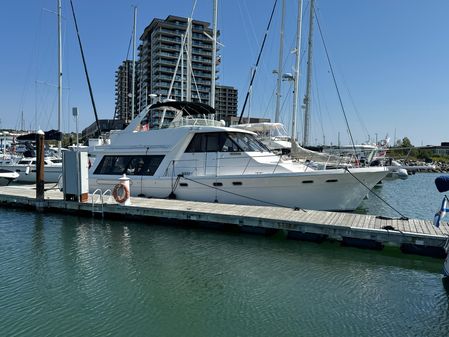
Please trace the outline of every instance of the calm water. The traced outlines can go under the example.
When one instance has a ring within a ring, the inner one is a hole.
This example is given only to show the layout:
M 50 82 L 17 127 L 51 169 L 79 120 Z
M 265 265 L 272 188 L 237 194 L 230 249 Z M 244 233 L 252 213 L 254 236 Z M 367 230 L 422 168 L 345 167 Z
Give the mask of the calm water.
M 364 213 L 397 217 L 401 216 L 394 209 L 398 211 L 406 217 L 427 220 L 433 220 L 433 216 L 440 207 L 444 194 L 438 192 L 434 183 L 435 178 L 443 174 L 435 173 L 423 173 L 410 176 L 407 180 L 394 180 L 384 182 L 380 188 L 375 188 L 374 192 L 381 197 L 384 201 L 371 193 L 368 199 L 363 201 L 358 211 Z
M 397 249 L 389 248 L 380 252 L 341 247 L 336 243 L 317 244 L 286 240 L 282 235 L 271 237 L 129 222 L 107 221 L 58 215 L 46 215 L 0 208 L 0 336 L 391 336 L 449 336 L 449 287 L 440 276 L 442 260 L 401 254 Z M 399 191 L 405 186 L 416 188 L 394 205 L 408 215 L 409 210 L 401 207 L 413 202 L 409 198 L 423 189 L 429 190 L 423 181 L 432 180 L 430 175 L 415 175 L 409 181 L 386 184 L 378 192 L 386 198 L 403 193 Z M 423 205 L 428 201 L 418 198 L 422 216 L 430 212 L 432 216 L 442 196 L 436 194 L 436 204 Z M 370 199 L 363 204 L 371 212 L 375 211 Z

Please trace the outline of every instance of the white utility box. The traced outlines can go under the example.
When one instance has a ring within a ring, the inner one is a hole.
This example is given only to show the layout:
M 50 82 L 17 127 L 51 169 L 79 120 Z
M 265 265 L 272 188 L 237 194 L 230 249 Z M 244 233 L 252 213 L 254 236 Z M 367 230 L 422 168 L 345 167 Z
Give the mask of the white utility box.
M 88 193 L 89 189 L 88 182 L 88 171 L 89 167 L 88 160 L 88 152 L 72 151 L 63 151 L 63 189 L 64 199 L 73 201 L 86 202 L 88 199 Z

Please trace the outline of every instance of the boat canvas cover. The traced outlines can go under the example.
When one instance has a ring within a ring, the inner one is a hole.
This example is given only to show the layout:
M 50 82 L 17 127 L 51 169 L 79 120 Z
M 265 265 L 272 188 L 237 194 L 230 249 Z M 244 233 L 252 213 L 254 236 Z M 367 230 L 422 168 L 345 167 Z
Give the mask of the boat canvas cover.
M 206 104 L 202 103 L 195 102 L 179 101 L 169 101 L 163 102 L 153 104 L 149 108 L 150 110 L 158 108 L 161 109 L 166 108 L 170 108 L 178 110 L 182 112 L 184 116 L 200 115 L 204 115 L 215 114 L 215 109 Z
M 435 179 L 435 184 L 439 192 L 444 192 L 449 191 L 449 176 L 440 176 Z

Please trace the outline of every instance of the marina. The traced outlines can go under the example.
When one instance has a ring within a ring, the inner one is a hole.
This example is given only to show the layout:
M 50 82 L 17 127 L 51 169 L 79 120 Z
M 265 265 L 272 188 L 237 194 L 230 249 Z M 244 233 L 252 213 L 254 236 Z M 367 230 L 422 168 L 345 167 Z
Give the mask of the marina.
M 36 191 L 33 186 L 4 186 L 0 191 L 0 202 L 3 207 L 23 207 L 45 211 L 90 215 L 97 215 L 108 218 L 133 219 L 146 222 L 159 221 L 180 224 L 199 224 L 226 229 L 265 234 L 274 234 L 278 230 L 285 231 L 288 237 L 302 240 L 320 242 L 327 240 L 335 240 L 349 246 L 380 250 L 386 245 L 398 246 L 403 252 L 444 258 L 446 254 L 445 247 L 449 233 L 448 226 L 444 223 L 437 229 L 430 220 L 413 219 L 338 212 L 329 212 L 261 206 L 234 205 L 150 198 L 131 197 L 127 206 L 119 205 L 110 195 L 90 194 L 86 202 L 66 201 L 62 193 L 56 189 L 45 191 L 45 200 L 35 200 Z
M 449 143 L 447 138 L 448 50 L 446 44 L 448 3 L 437 0 L 433 7 L 407 1 L 366 3 L 319 0 L 204 0 L 131 3 L 127 0 L 108 5 L 106 17 L 103 3 L 68 0 L 43 0 L 22 6 L 5 2 L 1 23 L 10 53 L 2 53 L 3 95 L 0 117 L 0 330 L 2 336 L 250 336 L 321 337 L 448 336 L 449 324 Z

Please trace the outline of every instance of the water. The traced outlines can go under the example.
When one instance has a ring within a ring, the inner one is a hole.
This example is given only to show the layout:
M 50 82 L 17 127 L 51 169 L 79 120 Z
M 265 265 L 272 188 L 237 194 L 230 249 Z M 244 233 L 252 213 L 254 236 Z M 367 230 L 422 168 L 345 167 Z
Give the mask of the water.
M 413 218 L 425 220 L 433 220 L 433 216 L 440 207 L 444 194 L 438 192 L 434 183 L 435 178 L 442 174 L 437 173 L 423 173 L 410 176 L 405 180 L 399 180 L 385 181 L 382 186 L 373 190 L 381 199 L 371 193 L 367 200 L 363 201 L 357 212 L 363 213 L 396 217 L 405 216 L 409 218 Z
M 281 235 L 270 237 L 150 224 L 91 219 L 55 214 L 46 215 L 23 211 L 0 208 L 0 336 L 389 336 L 447 336 L 449 332 L 449 285 L 443 282 L 440 273 L 443 260 L 401 254 L 397 249 L 387 248 L 381 252 L 342 247 L 335 243 L 317 244 L 287 240 Z M 420 190 L 431 175 L 415 175 L 408 181 L 387 183 L 379 192 L 387 199 L 408 183 Z M 364 207 L 374 211 L 369 198 Z M 438 194 L 437 203 L 431 207 L 433 213 L 441 198 Z M 427 213 L 427 206 L 422 205 L 422 214 Z

